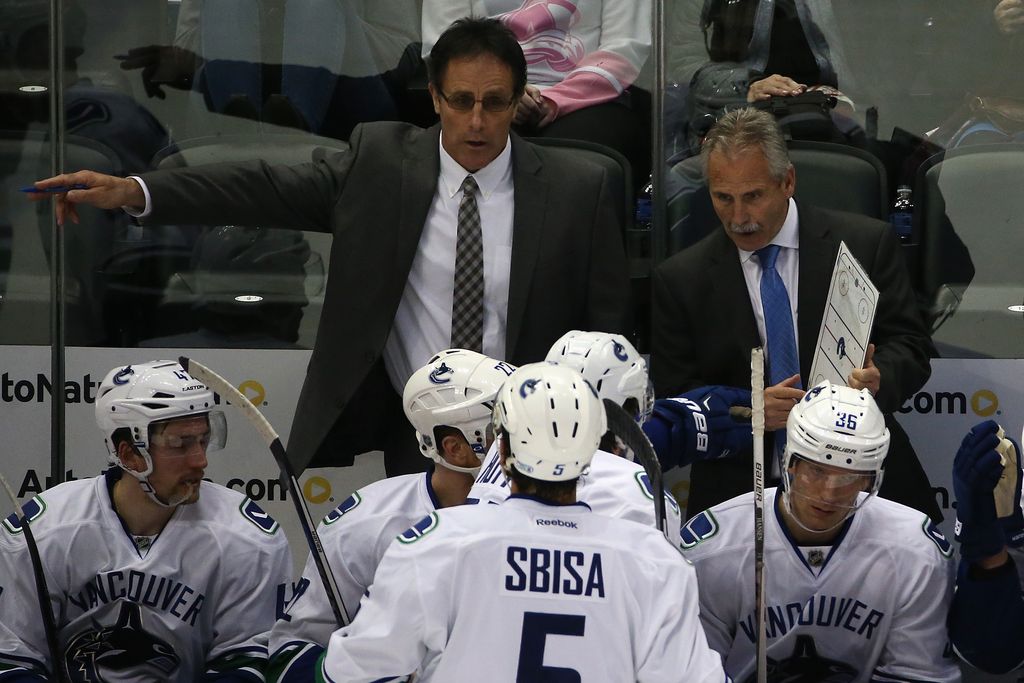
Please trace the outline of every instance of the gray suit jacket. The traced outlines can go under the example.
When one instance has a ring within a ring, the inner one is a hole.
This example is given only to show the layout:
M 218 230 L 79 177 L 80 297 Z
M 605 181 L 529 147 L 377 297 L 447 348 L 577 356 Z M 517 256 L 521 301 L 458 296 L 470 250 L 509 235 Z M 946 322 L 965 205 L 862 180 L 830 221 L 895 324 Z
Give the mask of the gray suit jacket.
M 917 309 L 900 249 L 887 223 L 853 214 L 825 210 L 801 204 L 799 210 L 798 352 L 805 389 L 827 298 L 828 288 L 840 241 L 844 241 L 880 291 L 871 340 L 876 346 L 874 361 L 882 376 L 877 400 L 893 436 L 883 493 L 942 519 L 925 475 L 903 431 L 891 416 L 930 377 L 930 358 L 936 354 Z M 750 350 L 761 342 L 735 245 L 720 228 L 699 243 L 661 263 L 653 275 L 651 374 L 658 397 L 668 397 L 705 385 L 750 386 Z M 743 481 L 732 488 L 723 473 L 724 461 L 695 463 L 691 472 L 691 515 L 752 486 L 749 465 L 742 465 Z M 720 498 L 712 489 L 718 487 L 726 494 Z
M 377 402 L 391 389 L 363 385 L 381 382 L 382 373 L 369 372 L 379 361 L 399 303 L 437 185 L 439 173 L 439 125 L 426 130 L 405 124 L 385 122 L 361 125 L 353 134 L 348 152 L 326 154 L 308 164 L 283 168 L 260 162 L 214 165 L 144 174 L 152 199 L 150 222 L 257 225 L 333 232 L 333 239 L 325 303 L 312 357 L 292 425 L 288 454 L 299 472 L 315 457 L 318 463 L 350 464 L 354 454 L 382 446 L 373 438 L 353 440 L 353 434 L 372 434 L 389 428 L 376 406 L 353 406 L 362 399 Z M 625 332 L 629 324 L 628 276 L 621 229 L 615 216 L 606 171 L 563 150 L 537 147 L 511 134 L 515 208 L 506 340 L 507 360 L 517 364 L 542 360 L 552 342 L 572 328 Z

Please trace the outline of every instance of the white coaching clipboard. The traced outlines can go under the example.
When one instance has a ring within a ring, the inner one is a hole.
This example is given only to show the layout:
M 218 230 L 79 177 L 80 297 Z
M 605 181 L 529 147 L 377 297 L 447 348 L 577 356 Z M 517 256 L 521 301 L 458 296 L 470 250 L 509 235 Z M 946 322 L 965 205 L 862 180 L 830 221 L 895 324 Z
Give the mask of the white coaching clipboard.
M 878 298 L 878 290 L 870 280 L 861 264 L 856 260 L 845 244 L 841 242 L 834 268 L 825 309 L 810 372 L 810 387 L 826 379 L 834 383 L 845 386 L 852 370 L 863 366 L 873 324 Z

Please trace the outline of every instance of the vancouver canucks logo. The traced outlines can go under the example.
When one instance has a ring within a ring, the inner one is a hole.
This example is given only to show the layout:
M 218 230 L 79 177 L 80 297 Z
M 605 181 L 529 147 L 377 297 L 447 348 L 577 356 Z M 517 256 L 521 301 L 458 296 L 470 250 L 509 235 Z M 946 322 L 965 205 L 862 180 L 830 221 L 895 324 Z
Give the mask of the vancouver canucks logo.
M 115 374 L 112 380 L 115 385 L 124 385 L 129 382 L 128 378 L 135 373 L 130 364 Z
M 534 393 L 538 384 L 542 381 L 538 379 L 526 379 L 521 385 L 519 391 L 520 396 L 525 399 L 530 394 Z
M 618 360 L 625 362 L 628 360 L 628 355 L 623 344 L 613 340 L 613 353 Z
M 429 374 L 429 379 L 431 383 L 438 384 L 447 383 L 451 381 L 450 377 L 446 377 L 446 375 L 450 375 L 455 372 L 443 362 Z
M 809 390 L 806 394 L 804 400 L 805 402 L 809 402 L 813 398 L 817 396 L 821 391 L 825 388 L 821 386 L 816 386 Z
M 169 680 L 180 665 L 180 658 L 169 643 L 144 630 L 140 604 L 122 601 L 116 623 L 105 627 L 93 619 L 93 627 L 79 633 L 70 640 L 65 650 L 65 662 L 70 680 L 79 683 L 101 683 L 105 681 L 136 680 Z

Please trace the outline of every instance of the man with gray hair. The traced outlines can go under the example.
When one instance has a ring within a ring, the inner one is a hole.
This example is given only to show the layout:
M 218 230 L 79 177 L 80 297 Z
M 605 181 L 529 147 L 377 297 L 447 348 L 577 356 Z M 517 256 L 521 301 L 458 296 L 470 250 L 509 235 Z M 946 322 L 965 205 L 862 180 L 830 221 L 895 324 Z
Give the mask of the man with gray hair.
M 827 299 L 828 287 L 840 242 L 845 242 L 880 292 L 865 365 L 846 378 L 850 387 L 870 390 L 884 414 L 893 439 L 881 495 L 928 513 L 937 523 L 942 517 L 927 478 L 906 435 L 891 415 L 928 380 L 934 349 L 919 315 L 899 246 L 888 225 L 865 216 L 826 210 L 794 202 L 796 175 L 779 128 L 771 114 L 747 107 L 725 114 L 708 133 L 701 152 L 713 206 L 724 228 L 662 263 L 653 274 L 651 376 L 658 396 L 673 396 L 704 385 L 750 386 L 750 348 L 766 347 L 766 453 L 781 452 L 789 410 L 803 396 Z M 732 458 L 694 462 L 687 508 L 690 517 L 712 505 L 751 489 L 751 452 Z

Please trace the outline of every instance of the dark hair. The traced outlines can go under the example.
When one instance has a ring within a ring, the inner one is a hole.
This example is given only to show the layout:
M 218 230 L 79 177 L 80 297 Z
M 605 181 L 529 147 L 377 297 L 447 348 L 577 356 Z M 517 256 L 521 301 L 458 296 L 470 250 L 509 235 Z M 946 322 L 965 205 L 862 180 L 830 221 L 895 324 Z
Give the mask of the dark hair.
M 496 19 L 466 17 L 455 21 L 450 27 L 443 32 L 434 45 L 427 60 L 429 79 L 431 83 L 440 88 L 448 65 L 452 59 L 490 54 L 505 64 L 511 69 L 513 77 L 514 94 L 517 98 L 524 92 L 527 81 L 527 73 L 525 57 L 516 37 L 506 26 Z
M 515 466 L 507 467 L 509 478 L 516 484 L 517 490 L 521 493 L 531 495 L 546 501 L 559 503 L 574 502 L 577 488 L 578 478 L 564 481 L 549 481 L 533 478 L 519 471 Z

